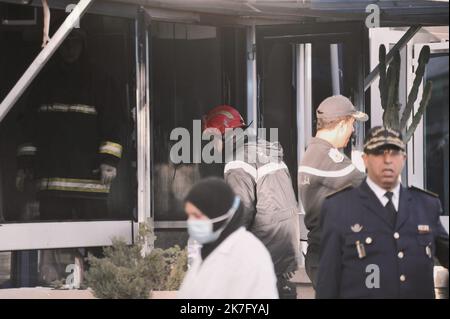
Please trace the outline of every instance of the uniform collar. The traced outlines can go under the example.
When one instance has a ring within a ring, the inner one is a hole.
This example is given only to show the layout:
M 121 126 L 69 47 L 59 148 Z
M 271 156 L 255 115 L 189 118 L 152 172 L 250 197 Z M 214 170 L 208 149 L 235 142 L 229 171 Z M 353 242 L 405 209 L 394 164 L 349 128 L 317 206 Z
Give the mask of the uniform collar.
M 385 207 L 388 202 L 388 197 L 384 196 L 387 191 L 378 185 L 367 176 L 366 182 L 370 188 L 375 194 L 382 204 Z M 393 194 L 392 200 L 395 208 L 398 212 L 399 208 L 400 193 L 401 183 L 398 183 L 396 187 L 393 188 L 395 189 L 390 190 Z
M 320 144 L 327 147 L 328 148 L 334 148 L 334 146 L 330 143 L 327 141 L 321 138 L 317 137 L 312 137 L 310 141 L 309 145 L 314 144 Z

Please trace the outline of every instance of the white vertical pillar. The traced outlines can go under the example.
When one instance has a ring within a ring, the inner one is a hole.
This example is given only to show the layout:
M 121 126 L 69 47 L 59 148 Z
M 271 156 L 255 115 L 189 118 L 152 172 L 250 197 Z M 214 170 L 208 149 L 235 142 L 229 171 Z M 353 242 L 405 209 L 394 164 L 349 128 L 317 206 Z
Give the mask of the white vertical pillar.
M 147 224 L 150 228 L 151 233 L 153 233 L 153 223 L 151 211 L 151 176 L 150 172 L 151 166 L 151 147 L 150 102 L 149 79 L 149 34 L 146 22 L 145 11 L 140 9 L 136 23 L 136 66 L 137 86 L 136 91 L 137 111 L 137 167 L 138 189 L 138 203 L 137 207 L 138 213 L 138 224 Z M 143 254 L 149 252 L 153 246 L 153 236 L 146 244 L 144 248 Z
M 304 78 L 305 70 L 304 60 L 305 52 L 305 44 L 295 44 L 296 60 L 296 92 L 297 92 L 296 101 L 297 134 L 297 157 L 298 165 L 300 165 L 301 160 L 306 149 L 306 140 L 304 134 L 304 126 L 305 104 L 304 95 L 305 97 L 305 76 Z
M 308 145 L 312 137 L 312 107 L 313 109 L 312 102 L 312 43 L 306 43 L 305 46 L 305 106 L 305 113 L 304 117 L 305 119 L 304 123 L 305 127 L 305 133 L 306 145 Z
M 338 45 L 339 44 L 330 44 L 330 62 L 332 85 L 332 91 L 333 95 L 337 95 L 341 94 L 340 81 L 339 57 Z
M 312 69 L 311 46 L 310 42 L 305 44 L 297 44 L 295 49 L 296 55 L 296 64 L 295 62 L 296 72 L 297 94 L 296 98 L 297 136 L 298 145 L 297 146 L 297 153 L 298 165 L 299 165 L 308 144 L 312 136 Z
M 255 24 L 247 28 L 246 40 L 247 44 L 246 50 L 247 52 L 247 116 L 247 122 L 249 123 L 253 121 L 251 127 L 257 131 L 258 125 L 258 119 L 257 96 L 258 90 L 256 62 L 256 29 Z

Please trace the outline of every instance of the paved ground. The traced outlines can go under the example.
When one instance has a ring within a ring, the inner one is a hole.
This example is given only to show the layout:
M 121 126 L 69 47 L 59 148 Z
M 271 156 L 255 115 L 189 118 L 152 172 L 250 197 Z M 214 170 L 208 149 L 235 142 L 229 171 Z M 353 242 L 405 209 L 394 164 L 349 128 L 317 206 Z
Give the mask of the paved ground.
M 0 299 L 95 299 L 90 289 L 84 290 L 67 290 L 55 289 L 44 287 L 36 287 L 34 288 L 0 289 Z M 310 284 L 306 283 L 299 283 L 297 286 L 297 299 L 314 299 L 314 291 Z M 176 291 L 154 291 L 149 298 L 153 299 L 176 299 Z
M 11 262 L 10 257 L 10 253 L 8 252 L 0 252 L 0 285 L 5 281 L 9 279 L 10 275 L 10 266 Z
M 297 299 L 315 299 L 315 292 L 311 285 L 312 284 L 301 284 L 297 286 Z

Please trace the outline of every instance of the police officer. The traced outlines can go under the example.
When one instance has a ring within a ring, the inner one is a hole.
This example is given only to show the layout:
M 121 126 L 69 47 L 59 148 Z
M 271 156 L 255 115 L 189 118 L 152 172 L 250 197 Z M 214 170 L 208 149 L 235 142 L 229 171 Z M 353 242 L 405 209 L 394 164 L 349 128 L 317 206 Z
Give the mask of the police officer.
M 433 265 L 435 256 L 446 269 L 449 259 L 448 235 L 440 222 L 441 206 L 437 196 L 414 187 L 404 188 L 398 180 L 406 159 L 405 146 L 400 133 L 389 128 L 375 127 L 369 133 L 365 141 L 363 158 L 369 177 L 357 188 L 349 187 L 327 197 L 322 206 L 322 229 L 321 252 L 317 286 L 317 298 L 434 298 Z
M 301 202 L 305 211 L 305 225 L 308 230 L 308 246 L 305 265 L 307 274 L 315 287 L 319 258 L 320 228 L 320 211 L 322 203 L 326 196 L 349 184 L 358 185 L 363 181 L 365 174 L 359 171 L 347 156 L 341 153 L 338 149 L 345 147 L 348 143 L 352 134 L 355 121 L 368 121 L 368 115 L 362 112 L 357 111 L 349 99 L 339 94 L 325 99 L 319 106 L 316 112 L 317 118 L 317 133 L 308 146 L 298 170 L 298 179 Z

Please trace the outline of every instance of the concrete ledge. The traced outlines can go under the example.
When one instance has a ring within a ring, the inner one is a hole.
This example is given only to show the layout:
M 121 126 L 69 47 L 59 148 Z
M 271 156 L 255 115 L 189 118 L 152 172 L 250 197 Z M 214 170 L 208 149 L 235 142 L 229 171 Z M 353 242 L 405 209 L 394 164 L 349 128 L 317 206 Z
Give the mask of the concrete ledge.
M 34 288 L 27 288 L 5 289 L 0 289 L 0 299 L 96 299 L 93 295 L 91 290 L 58 290 L 50 288 L 44 287 L 36 287 Z
M 0 299 L 98 299 L 94 297 L 91 289 L 81 290 L 63 290 L 55 289 L 44 287 L 37 287 L 33 288 L 28 288 L 6 289 L 0 289 Z M 177 291 L 155 291 L 150 294 L 151 299 L 175 299 Z

